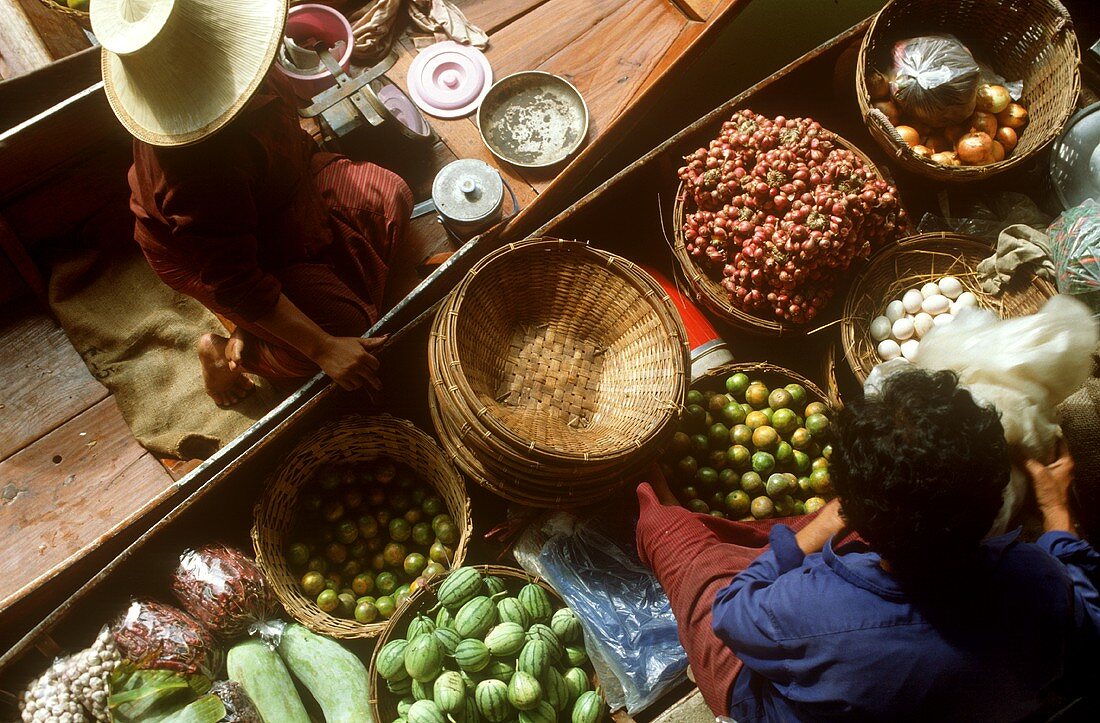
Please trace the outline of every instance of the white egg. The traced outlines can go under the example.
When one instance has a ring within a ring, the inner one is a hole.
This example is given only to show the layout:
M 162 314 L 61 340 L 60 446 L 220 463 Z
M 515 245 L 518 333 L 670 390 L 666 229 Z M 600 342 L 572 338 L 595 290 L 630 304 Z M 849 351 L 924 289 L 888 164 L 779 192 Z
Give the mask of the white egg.
M 901 353 L 904 358 L 911 361 L 915 360 L 918 352 L 919 345 L 919 341 L 915 339 L 910 339 L 901 344 L 900 347 Z
M 934 327 L 934 320 L 932 316 L 922 311 L 919 315 L 918 313 L 913 321 L 916 338 L 921 339 L 930 330 Z
M 904 306 L 900 300 L 892 300 L 887 306 L 885 314 L 888 320 L 892 323 L 903 316 L 905 312 Z
M 880 357 L 886 361 L 896 358 L 901 355 L 901 347 L 897 342 L 891 339 L 887 339 L 880 342 L 877 347 L 877 351 Z
M 922 297 L 926 299 L 934 295 L 940 294 L 941 290 L 936 282 L 928 282 L 923 285 L 920 290 Z
M 953 300 L 958 298 L 961 293 L 963 293 L 964 288 L 962 284 L 956 277 L 950 276 L 946 276 L 939 280 L 938 285 L 941 293 L 948 298 Z
M 905 311 L 911 313 L 916 313 L 921 310 L 921 305 L 924 298 L 919 289 L 911 289 L 904 294 L 902 298 L 902 304 Z
M 935 316 L 949 311 L 951 303 L 949 299 L 941 294 L 936 294 L 923 300 L 922 305 L 922 310 L 931 316 Z
M 962 293 L 961 293 L 955 301 L 955 306 L 959 309 L 971 307 L 977 307 L 977 297 L 971 292 L 967 291 Z
M 885 316 L 878 316 L 870 323 L 870 333 L 875 342 L 881 341 L 889 337 L 892 327 L 890 319 Z
M 912 337 L 914 333 L 914 322 L 908 318 L 901 318 L 893 323 L 891 331 L 893 338 L 899 342 L 904 341 Z
M 955 317 L 952 313 L 946 313 L 935 316 L 933 320 L 936 327 L 945 326 L 950 323 L 954 321 Z

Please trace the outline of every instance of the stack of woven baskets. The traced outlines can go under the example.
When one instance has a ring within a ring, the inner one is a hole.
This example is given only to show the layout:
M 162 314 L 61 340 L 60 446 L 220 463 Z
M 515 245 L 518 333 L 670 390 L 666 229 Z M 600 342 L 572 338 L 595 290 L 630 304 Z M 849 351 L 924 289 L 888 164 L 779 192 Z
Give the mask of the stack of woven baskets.
M 437 314 L 429 342 L 430 408 L 441 444 L 465 475 L 508 500 L 534 506 L 578 506 L 598 502 L 651 462 L 670 438 L 690 382 L 686 331 L 670 300 L 653 278 L 627 260 L 580 243 L 550 239 L 535 239 L 507 246 L 484 258 L 451 293 Z

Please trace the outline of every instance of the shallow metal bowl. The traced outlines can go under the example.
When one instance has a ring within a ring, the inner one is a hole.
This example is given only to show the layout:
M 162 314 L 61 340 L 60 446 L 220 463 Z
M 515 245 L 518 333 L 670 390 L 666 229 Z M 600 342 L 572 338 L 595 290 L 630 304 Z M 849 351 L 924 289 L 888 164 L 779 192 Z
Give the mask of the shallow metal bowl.
M 484 143 L 496 157 L 516 166 L 534 168 L 551 166 L 567 158 L 581 146 L 588 132 L 588 109 L 581 95 L 573 85 L 561 77 L 541 71 L 524 71 L 502 78 L 493 85 L 478 109 L 477 122 Z

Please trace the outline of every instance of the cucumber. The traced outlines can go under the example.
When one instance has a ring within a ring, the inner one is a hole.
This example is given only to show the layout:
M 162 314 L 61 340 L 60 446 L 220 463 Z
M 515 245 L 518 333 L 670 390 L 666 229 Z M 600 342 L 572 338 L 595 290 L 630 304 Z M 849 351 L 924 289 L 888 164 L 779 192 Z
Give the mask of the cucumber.
M 541 640 L 546 643 L 549 657 L 552 664 L 557 665 L 561 664 L 564 653 L 562 646 L 557 636 L 549 626 L 541 623 L 535 623 L 526 631 L 526 640 Z
M 284 629 L 279 641 L 278 650 L 291 673 L 307 688 L 323 711 L 326 723 L 363 723 L 370 720 L 370 700 L 367 669 L 359 658 L 336 641 L 316 634 L 298 624 L 290 624 Z
M 497 657 L 507 657 L 517 655 L 523 647 L 525 640 L 524 629 L 515 623 L 500 623 L 491 629 L 485 637 L 485 643 L 491 654 Z
M 549 665 L 549 646 L 543 639 L 534 639 L 526 642 L 519 655 L 517 662 L 517 669 L 530 674 L 536 678 L 542 678 Z
M 266 644 L 258 640 L 246 640 L 230 649 L 227 659 L 228 678 L 240 684 L 252 701 L 265 723 L 310 723 L 310 719 L 299 696 L 289 673 L 281 658 Z

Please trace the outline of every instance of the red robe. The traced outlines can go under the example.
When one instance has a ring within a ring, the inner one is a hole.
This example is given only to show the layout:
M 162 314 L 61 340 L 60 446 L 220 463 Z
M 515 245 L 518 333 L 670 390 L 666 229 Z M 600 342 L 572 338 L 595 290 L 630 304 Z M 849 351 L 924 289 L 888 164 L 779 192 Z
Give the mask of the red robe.
M 388 268 L 394 247 L 404 235 L 412 207 L 412 193 L 402 179 L 381 167 L 321 151 L 299 124 L 294 97 L 284 80 L 272 73 L 241 115 L 218 133 L 190 147 L 165 148 L 134 141 L 134 164 L 129 173 L 131 207 L 136 217 L 135 237 L 154 272 L 173 289 L 192 297 L 238 326 L 245 334 L 245 367 L 268 378 L 306 377 L 318 371 L 314 363 L 253 323 L 272 311 L 282 293 L 331 335 L 360 336 L 379 318 Z

